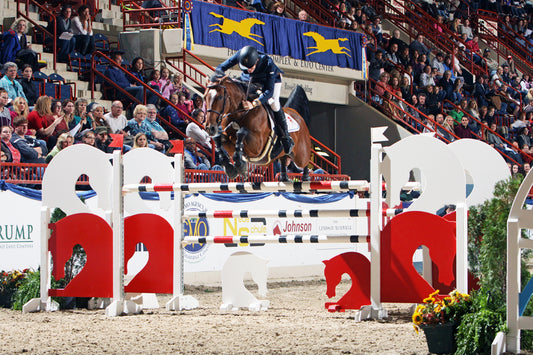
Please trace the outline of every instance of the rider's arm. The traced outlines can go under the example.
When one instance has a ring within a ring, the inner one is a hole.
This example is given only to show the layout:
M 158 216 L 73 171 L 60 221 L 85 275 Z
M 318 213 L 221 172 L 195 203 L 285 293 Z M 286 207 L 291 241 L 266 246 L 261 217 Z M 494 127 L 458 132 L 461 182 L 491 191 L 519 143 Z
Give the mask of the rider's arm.
M 217 74 L 219 72 L 225 73 L 224 72 L 239 63 L 239 51 L 237 51 L 234 55 L 229 58 L 218 66 L 217 66 L 216 70 Z
M 277 71 L 269 65 L 266 69 L 267 71 L 267 76 L 263 84 L 262 93 L 258 98 L 261 103 L 263 106 L 268 104 L 268 101 L 273 95 L 274 86 L 276 81 L 277 76 L 279 75 Z M 271 65 L 275 66 L 274 64 Z

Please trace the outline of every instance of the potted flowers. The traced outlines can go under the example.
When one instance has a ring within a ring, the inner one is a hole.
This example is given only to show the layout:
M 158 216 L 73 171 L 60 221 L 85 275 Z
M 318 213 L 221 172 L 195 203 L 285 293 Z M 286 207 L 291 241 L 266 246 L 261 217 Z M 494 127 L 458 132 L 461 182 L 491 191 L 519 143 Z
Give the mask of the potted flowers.
M 10 308 L 12 304 L 13 300 L 12 299 L 15 292 L 26 275 L 27 269 L 22 271 L 15 270 L 7 272 L 2 270 L 0 273 L 0 307 L 6 308 Z
M 455 345 L 454 340 L 455 326 L 459 324 L 463 315 L 469 312 L 472 303 L 468 294 L 463 294 L 456 290 L 452 291 L 449 296 L 443 297 L 438 296 L 439 290 L 433 293 L 423 300 L 423 304 L 418 305 L 413 314 L 412 319 L 414 327 L 417 332 L 421 329 L 425 332 L 429 352 L 438 354 L 453 353 Z

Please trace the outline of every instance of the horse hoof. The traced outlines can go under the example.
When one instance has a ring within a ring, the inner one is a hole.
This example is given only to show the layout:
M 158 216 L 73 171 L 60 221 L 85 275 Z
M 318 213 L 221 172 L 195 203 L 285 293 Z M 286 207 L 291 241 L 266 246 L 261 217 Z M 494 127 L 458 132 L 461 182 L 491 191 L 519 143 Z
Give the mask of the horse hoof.
M 224 168 L 225 172 L 229 179 L 234 179 L 237 177 L 238 173 L 236 167 L 232 165 L 227 165 L 229 166 L 224 166 Z

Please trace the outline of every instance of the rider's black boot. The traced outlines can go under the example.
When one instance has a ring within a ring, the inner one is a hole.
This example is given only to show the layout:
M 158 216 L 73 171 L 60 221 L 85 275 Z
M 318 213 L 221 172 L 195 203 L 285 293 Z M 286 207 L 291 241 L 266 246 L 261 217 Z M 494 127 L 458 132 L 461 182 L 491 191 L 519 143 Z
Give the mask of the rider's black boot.
M 286 155 L 290 154 L 294 146 L 294 142 L 288 132 L 287 124 L 285 116 L 283 110 L 279 110 L 278 112 L 274 112 L 274 118 L 277 130 L 276 132 L 279 137 L 274 146 L 270 155 L 271 159 L 275 159 L 281 153 L 282 149 Z

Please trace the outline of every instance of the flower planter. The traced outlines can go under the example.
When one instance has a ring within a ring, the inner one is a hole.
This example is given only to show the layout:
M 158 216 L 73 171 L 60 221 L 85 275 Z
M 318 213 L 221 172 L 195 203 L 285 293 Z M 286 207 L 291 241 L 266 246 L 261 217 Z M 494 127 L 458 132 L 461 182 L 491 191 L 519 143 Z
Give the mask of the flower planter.
M 448 322 L 443 324 L 421 325 L 420 327 L 424 332 L 425 334 L 429 352 L 436 354 L 449 354 L 453 353 L 455 349 L 454 332 L 454 322 Z
M 12 301 L 12 297 L 14 293 L 14 290 L 9 289 L 0 293 L 0 308 L 11 308 L 13 302 Z

